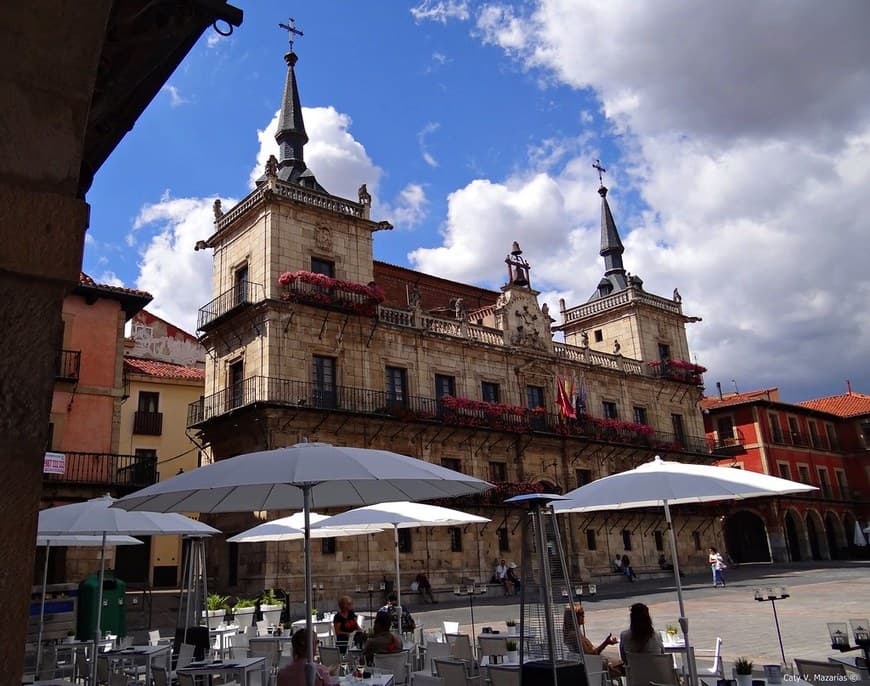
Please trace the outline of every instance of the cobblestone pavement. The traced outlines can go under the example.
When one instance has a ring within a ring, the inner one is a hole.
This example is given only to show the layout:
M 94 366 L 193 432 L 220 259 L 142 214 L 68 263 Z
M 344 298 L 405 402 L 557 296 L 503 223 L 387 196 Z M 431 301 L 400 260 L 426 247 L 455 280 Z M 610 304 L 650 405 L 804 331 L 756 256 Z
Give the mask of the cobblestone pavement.
M 713 588 L 709 576 L 689 576 L 684 581 L 685 609 L 690 622 L 690 640 L 698 648 L 713 648 L 716 636 L 723 638 L 722 651 L 730 674 L 730 662 L 739 656 L 749 657 L 757 665 L 779 663 L 781 659 L 771 603 L 754 601 L 753 589 L 760 586 L 787 586 L 790 597 L 776 603 L 785 654 L 790 665 L 793 658 L 825 659 L 836 652 L 830 648 L 826 622 L 868 617 L 870 613 L 870 561 L 844 561 L 840 562 L 781 565 L 746 565 L 727 569 L 728 585 L 724 588 Z M 648 604 L 657 630 L 676 623 L 679 613 L 674 581 L 670 579 L 641 580 L 634 583 L 621 582 L 600 586 L 598 600 L 584 600 L 587 633 L 593 642 L 599 642 L 610 632 L 616 635 L 628 626 L 628 608 L 634 601 Z M 519 606 L 515 598 L 503 598 L 491 603 L 476 601 L 474 609 L 475 628 L 478 633 L 483 625 L 502 629 L 507 618 L 519 618 Z M 417 606 L 413 616 L 425 626 L 439 626 L 442 620 L 459 621 L 463 631 L 472 629 L 468 600 L 463 604 Z

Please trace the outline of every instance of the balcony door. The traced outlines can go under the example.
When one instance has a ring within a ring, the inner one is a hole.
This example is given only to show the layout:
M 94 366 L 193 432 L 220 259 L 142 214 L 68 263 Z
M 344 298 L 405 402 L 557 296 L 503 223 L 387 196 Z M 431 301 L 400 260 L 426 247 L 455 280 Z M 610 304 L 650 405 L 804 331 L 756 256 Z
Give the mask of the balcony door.
M 240 407 L 244 404 L 244 360 L 237 360 L 229 365 L 228 372 L 228 399 L 229 409 Z
M 336 375 L 336 358 L 314 355 L 313 360 L 312 372 L 313 390 L 313 405 L 320 408 L 337 408 Z
M 237 268 L 234 273 L 234 300 L 233 305 L 237 306 L 249 302 L 248 291 L 248 283 L 249 271 L 247 263 Z
M 133 432 L 136 434 L 147 435 L 162 435 L 162 414 L 159 410 L 159 393 L 140 391 L 138 395 L 138 401 L 137 410 L 134 415 L 134 423 Z
M 398 407 L 406 407 L 408 402 L 407 385 L 407 374 L 405 368 L 393 367 L 387 366 L 385 372 L 385 387 L 387 404 L 389 408 Z

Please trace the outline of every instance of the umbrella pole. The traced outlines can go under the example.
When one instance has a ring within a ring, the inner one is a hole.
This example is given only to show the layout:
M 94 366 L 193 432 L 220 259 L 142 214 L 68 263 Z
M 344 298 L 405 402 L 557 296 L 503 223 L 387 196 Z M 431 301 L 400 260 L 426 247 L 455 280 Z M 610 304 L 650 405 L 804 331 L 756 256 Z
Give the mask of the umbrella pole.
M 106 531 L 102 531 L 102 536 L 101 553 L 100 570 L 98 582 L 98 603 L 96 617 L 95 640 L 94 645 L 93 658 L 91 664 L 91 682 L 95 686 L 97 681 L 97 672 L 96 668 L 98 656 L 99 644 L 102 636 L 101 631 L 101 621 L 105 564 Z
M 305 622 L 307 653 L 305 669 L 305 678 L 307 686 L 314 686 L 315 680 L 314 651 L 314 641 L 312 635 L 312 624 L 311 617 L 312 603 L 310 547 L 310 512 L 311 486 L 307 484 L 302 486 L 303 494 L 304 529 L 304 566 L 305 588 Z
M 398 633 L 402 635 L 402 610 L 401 597 L 400 566 L 399 541 L 398 536 L 398 525 L 394 523 L 394 538 L 395 560 L 396 587 L 397 601 Z
M 683 632 L 685 647 L 686 658 L 689 674 L 689 680 L 690 686 L 695 686 L 697 682 L 696 666 L 693 653 L 690 646 L 688 619 L 685 611 L 676 542 L 668 500 L 666 498 L 663 502 L 668 530 L 673 564 L 673 568 L 676 586 L 680 614 L 679 623 Z
M 35 679 L 39 680 L 42 652 L 42 644 L 44 621 L 46 594 L 47 577 L 49 564 L 49 558 L 51 546 L 51 540 L 46 540 L 45 557 L 42 584 L 41 604 L 36 657 L 35 668 Z

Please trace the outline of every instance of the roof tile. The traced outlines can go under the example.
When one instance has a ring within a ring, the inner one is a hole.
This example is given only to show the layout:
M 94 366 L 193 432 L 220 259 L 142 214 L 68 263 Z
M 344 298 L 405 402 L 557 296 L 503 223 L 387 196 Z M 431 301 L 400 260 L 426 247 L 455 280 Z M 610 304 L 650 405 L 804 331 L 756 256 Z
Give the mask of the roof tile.
M 870 414 L 870 395 L 852 392 L 843 394 L 805 401 L 798 403 L 798 405 L 812 409 L 819 410 L 844 417 L 851 417 Z
M 124 363 L 125 367 L 128 371 L 155 377 L 178 379 L 204 380 L 204 370 L 198 368 L 165 362 L 156 361 L 133 357 L 124 357 Z

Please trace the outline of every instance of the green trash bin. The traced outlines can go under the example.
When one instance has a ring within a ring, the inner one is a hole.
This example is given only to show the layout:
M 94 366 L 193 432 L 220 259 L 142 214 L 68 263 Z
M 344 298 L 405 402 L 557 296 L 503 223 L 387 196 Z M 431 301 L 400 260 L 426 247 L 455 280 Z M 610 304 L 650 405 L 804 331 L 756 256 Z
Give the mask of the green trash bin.
M 101 622 L 101 634 L 111 633 L 121 637 L 127 636 L 126 611 L 125 602 L 126 584 L 123 580 L 117 579 L 112 571 L 106 571 L 104 575 Z M 88 577 L 79 584 L 78 593 L 78 605 L 76 627 L 76 638 L 80 640 L 93 640 L 96 626 L 98 593 L 99 589 L 99 576 L 95 574 Z

